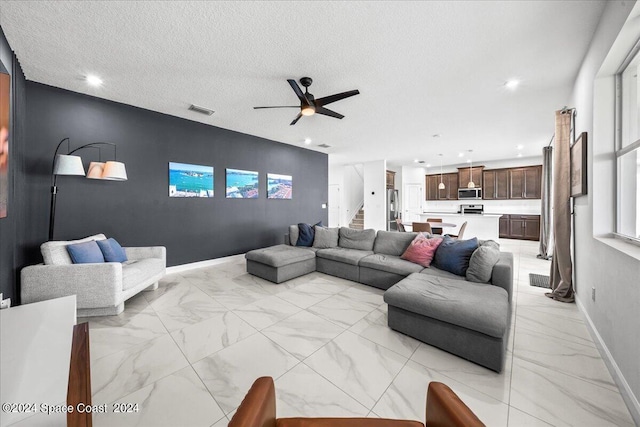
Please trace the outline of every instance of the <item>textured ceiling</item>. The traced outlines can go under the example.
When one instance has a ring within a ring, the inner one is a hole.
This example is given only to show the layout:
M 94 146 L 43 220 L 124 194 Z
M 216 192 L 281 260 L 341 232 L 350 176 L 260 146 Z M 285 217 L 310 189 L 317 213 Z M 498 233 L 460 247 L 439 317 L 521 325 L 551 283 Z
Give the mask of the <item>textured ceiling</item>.
M 305 138 L 312 138 L 309 148 L 329 153 L 335 164 L 385 159 L 391 164 L 411 164 L 415 158 L 439 164 L 437 153 L 443 153 L 443 164 L 461 163 L 458 153 L 473 150 L 473 162 L 539 155 L 552 136 L 554 111 L 566 105 L 577 73 L 606 2 L 580 1 L 328 2 L 213 2 L 129 1 L 41 2 L 0 0 L 0 23 L 24 70 L 27 79 L 302 147 Z M 312 76 L 311 92 L 317 97 L 358 88 L 361 94 L 328 106 L 346 117 L 342 120 L 317 115 L 303 118 L 294 126 L 288 126 L 297 113 L 296 109 L 252 110 L 253 106 L 296 104 L 296 97 L 285 79 Z M 92 72 L 105 80 L 101 88 L 88 87 L 83 77 Z M 191 103 L 215 110 L 215 115 L 208 117 L 186 110 Z M 514 77 L 522 82 L 515 92 L 507 89 L 503 84 Z M 316 145 L 329 144 L 328 150 Z

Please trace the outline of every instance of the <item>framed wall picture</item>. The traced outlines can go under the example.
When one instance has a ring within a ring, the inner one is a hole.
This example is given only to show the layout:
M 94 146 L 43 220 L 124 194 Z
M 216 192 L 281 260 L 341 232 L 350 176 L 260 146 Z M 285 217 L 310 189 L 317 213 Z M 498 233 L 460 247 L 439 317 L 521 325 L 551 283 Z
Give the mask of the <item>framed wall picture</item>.
M 570 155 L 571 197 L 575 197 L 582 196 L 587 194 L 587 132 L 582 132 L 570 148 Z
M 210 166 L 197 165 L 172 162 L 169 163 L 169 197 L 214 197 L 214 168 Z
M 268 173 L 267 176 L 267 199 L 292 199 L 292 176 Z
M 250 198 L 248 199 L 258 198 L 259 194 L 258 181 L 259 183 L 259 175 L 257 171 L 250 171 L 226 168 L 226 197 L 229 198 Z
M 0 218 L 7 217 L 8 204 L 9 178 L 9 140 L 10 94 L 10 86 L 11 82 L 10 75 L 2 71 L 3 68 L 0 63 Z

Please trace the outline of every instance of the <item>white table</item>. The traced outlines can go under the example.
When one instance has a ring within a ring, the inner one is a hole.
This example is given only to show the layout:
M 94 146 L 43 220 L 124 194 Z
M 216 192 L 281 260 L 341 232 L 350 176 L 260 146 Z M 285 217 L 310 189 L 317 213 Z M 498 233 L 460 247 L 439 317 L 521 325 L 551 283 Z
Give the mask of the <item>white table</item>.
M 454 223 L 426 221 L 420 221 L 423 222 L 427 223 L 433 228 L 454 228 L 458 225 Z M 403 227 L 404 226 L 406 231 L 412 231 L 412 222 L 408 222 L 410 223 L 403 223 Z
M 7 426 L 33 416 L 41 420 L 44 416 L 44 426 L 66 425 L 66 414 L 47 415 L 41 412 L 41 405 L 59 405 L 66 404 L 73 333 L 73 328 L 76 323 L 76 297 L 75 295 L 46 301 L 18 306 L 0 311 L 0 341 L 2 345 L 0 353 L 0 394 L 2 403 L 32 403 L 37 405 L 37 412 L 0 412 L 0 426 Z M 33 424 L 29 421 L 24 425 Z
M 452 212 L 426 212 L 419 215 L 424 220 L 431 218 L 441 218 L 449 223 L 453 223 L 458 227 L 467 221 L 467 226 L 462 239 L 469 239 L 475 237 L 484 240 L 491 240 L 498 241 L 499 237 L 499 219 L 503 214 L 463 214 Z

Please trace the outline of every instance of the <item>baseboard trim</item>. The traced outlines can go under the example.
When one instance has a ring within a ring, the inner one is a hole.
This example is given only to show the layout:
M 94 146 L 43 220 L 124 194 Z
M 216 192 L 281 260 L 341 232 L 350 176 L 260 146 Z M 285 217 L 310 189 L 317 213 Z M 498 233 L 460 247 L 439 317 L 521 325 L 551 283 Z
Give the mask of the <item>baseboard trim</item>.
M 195 269 L 213 266 L 233 261 L 244 259 L 244 254 L 235 255 L 197 262 L 190 263 L 167 267 L 166 272 L 170 274 L 178 273 Z
M 595 327 L 595 326 L 580 300 L 576 298 L 576 304 L 587 322 L 587 326 L 606 365 L 620 391 L 622 397 L 636 425 L 640 425 L 640 403 L 634 394 L 602 338 Z

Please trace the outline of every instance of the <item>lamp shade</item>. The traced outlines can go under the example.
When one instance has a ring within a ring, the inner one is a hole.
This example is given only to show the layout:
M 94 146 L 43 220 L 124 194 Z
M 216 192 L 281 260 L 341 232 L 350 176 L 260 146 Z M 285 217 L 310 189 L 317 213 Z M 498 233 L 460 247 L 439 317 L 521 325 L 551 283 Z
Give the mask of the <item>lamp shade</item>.
M 81 158 L 79 156 L 69 155 L 63 155 L 61 154 L 56 156 L 53 172 L 54 175 L 85 175 L 85 173 Z
M 101 162 L 91 162 L 89 166 L 88 171 L 86 177 L 90 179 L 103 179 L 103 175 L 105 166 L 105 163 Z
M 438 189 L 442 190 L 445 189 L 445 184 L 442 182 L 441 182 L 438 187 Z
M 115 161 L 108 161 L 105 163 L 104 170 L 102 175 L 102 179 L 123 181 L 127 180 L 127 176 L 126 169 L 124 163 L 119 162 Z

